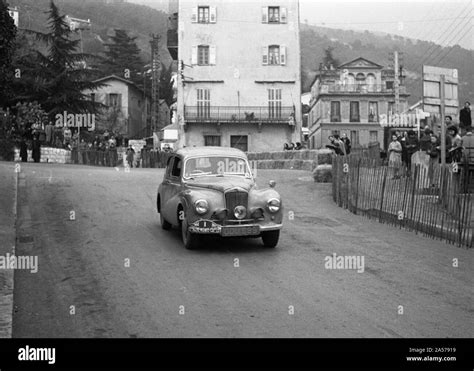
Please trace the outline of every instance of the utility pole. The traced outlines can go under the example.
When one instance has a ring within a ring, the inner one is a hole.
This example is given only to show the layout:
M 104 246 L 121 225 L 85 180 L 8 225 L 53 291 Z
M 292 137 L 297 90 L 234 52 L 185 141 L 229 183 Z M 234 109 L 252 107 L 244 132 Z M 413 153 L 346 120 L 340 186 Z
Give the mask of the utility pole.
M 159 122 L 159 113 L 160 109 L 159 100 L 160 95 L 159 92 L 160 77 L 161 71 L 161 65 L 159 53 L 159 44 L 160 36 L 152 34 L 152 39 L 150 42 L 151 46 L 152 60 L 152 94 L 151 111 L 151 115 L 152 131 L 155 132 L 158 130 Z
M 441 163 L 443 170 L 446 164 L 446 134 L 445 111 L 445 76 L 444 74 L 440 76 L 440 97 L 441 131 Z
M 394 74 L 395 78 L 394 82 L 395 102 L 395 112 L 396 114 L 400 114 L 400 90 L 399 69 L 399 56 L 398 51 L 394 51 Z

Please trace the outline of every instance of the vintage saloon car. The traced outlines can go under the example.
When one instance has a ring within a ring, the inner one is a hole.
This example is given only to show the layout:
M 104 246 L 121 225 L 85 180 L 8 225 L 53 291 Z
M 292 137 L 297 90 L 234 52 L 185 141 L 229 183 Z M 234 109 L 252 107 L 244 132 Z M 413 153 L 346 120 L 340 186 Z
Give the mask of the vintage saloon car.
M 265 246 L 273 248 L 277 245 L 282 224 L 282 204 L 280 196 L 274 188 L 275 182 L 271 181 L 268 188 L 258 190 L 245 153 L 237 149 L 221 147 L 193 147 L 180 149 L 169 158 L 163 181 L 158 188 L 157 201 L 157 209 L 163 229 L 168 230 L 173 226 L 180 227 L 184 246 L 188 249 L 193 249 L 199 246 L 200 241 L 204 235 L 216 235 L 224 237 L 261 237 Z

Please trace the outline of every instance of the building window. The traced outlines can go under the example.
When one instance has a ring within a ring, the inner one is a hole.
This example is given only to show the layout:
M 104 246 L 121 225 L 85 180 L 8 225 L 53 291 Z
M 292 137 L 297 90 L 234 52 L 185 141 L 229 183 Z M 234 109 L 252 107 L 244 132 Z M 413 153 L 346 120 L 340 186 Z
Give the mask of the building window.
M 368 89 L 371 93 L 372 92 L 376 90 L 376 80 L 375 75 L 371 74 L 368 74 L 367 77 L 367 83 Z
M 364 85 L 365 83 L 365 75 L 362 73 L 358 73 L 356 76 L 357 85 Z
M 280 7 L 268 7 L 268 22 L 271 23 L 280 23 Z
M 394 82 L 392 81 L 386 81 L 386 89 L 389 90 L 393 90 L 394 88 Z
M 283 23 L 287 23 L 287 9 L 284 7 L 278 7 L 272 6 L 270 7 L 263 7 L 262 10 L 262 23 L 272 23 L 276 24 Z
M 334 101 L 332 102 L 331 103 L 331 109 L 330 118 L 331 122 L 341 122 L 340 106 L 340 102 L 338 101 Z
M 376 102 L 369 102 L 368 111 L 368 122 L 378 122 L 378 103 Z
M 371 143 L 378 142 L 378 131 L 370 131 L 369 136 L 369 142 Z
M 280 89 L 268 89 L 268 102 L 269 118 L 281 118 L 282 100 L 282 90 Z
M 198 23 L 209 23 L 209 20 L 210 10 L 208 6 L 201 6 L 199 7 L 198 8 Z
M 96 95 L 95 93 L 91 93 L 90 96 L 91 103 L 92 102 L 96 102 Z
M 205 119 L 209 119 L 210 117 L 210 90 L 208 89 L 197 89 L 197 113 L 199 118 Z
M 108 107 L 112 107 L 119 108 L 122 106 L 121 101 L 121 94 L 110 93 L 112 94 L 106 94 L 106 104 Z
M 360 122 L 359 107 L 359 102 L 350 102 L 350 122 Z
M 264 46 L 262 52 L 262 65 L 286 65 L 286 46 L 282 45 L 271 45 L 269 46 Z
M 273 46 L 269 46 L 268 54 L 269 56 L 269 65 L 276 65 L 280 64 L 280 47 L 277 45 L 271 45 Z
M 359 147 L 360 143 L 359 138 L 359 132 L 356 130 L 351 130 L 350 135 L 351 146 L 354 147 Z
M 248 150 L 248 136 L 244 135 L 239 135 L 237 136 L 231 136 L 231 147 L 239 149 L 245 152 L 249 151 Z
M 205 135 L 204 138 L 204 145 L 207 146 L 221 146 L 221 136 L 217 135 Z
M 198 48 L 198 65 L 209 65 L 209 46 L 205 45 L 199 45 Z
M 395 112 L 395 102 L 388 102 L 387 111 L 387 115 L 390 116 L 394 114 Z

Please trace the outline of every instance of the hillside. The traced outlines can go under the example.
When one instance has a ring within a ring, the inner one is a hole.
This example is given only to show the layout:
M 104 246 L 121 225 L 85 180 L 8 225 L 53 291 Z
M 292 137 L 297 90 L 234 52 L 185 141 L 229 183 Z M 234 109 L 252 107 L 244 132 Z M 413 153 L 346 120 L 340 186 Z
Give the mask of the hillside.
M 322 58 L 324 49 L 330 46 L 334 48 L 334 56 L 343 63 L 361 55 L 377 63 L 387 66 L 389 53 L 396 49 L 404 54 L 404 65 L 408 90 L 411 94 L 410 103 L 415 103 L 421 98 L 422 90 L 421 82 L 422 62 L 433 50 L 432 57 L 423 63 L 428 64 L 433 63 L 439 66 L 458 69 L 460 78 L 459 97 L 462 102 L 466 100 L 474 101 L 474 62 L 473 51 L 464 49 L 458 46 L 443 48 L 430 42 L 407 39 L 398 36 L 351 31 L 302 25 L 301 36 L 303 91 L 307 91 Z M 103 43 L 114 28 L 121 28 L 129 31 L 132 36 L 137 36 L 137 42 L 145 62 L 149 61 L 150 56 L 149 35 L 154 32 L 162 36 L 161 57 L 166 64 L 172 62 L 166 47 L 167 13 L 144 5 L 129 3 L 110 5 L 94 2 L 90 0 L 55 0 L 61 12 L 79 18 L 92 20 L 92 30 L 83 32 L 84 52 L 99 54 L 103 52 Z M 20 7 L 20 27 L 29 28 L 36 30 L 45 30 L 46 16 L 44 11 L 48 9 L 49 0 L 9 0 L 10 5 Z M 446 56 L 440 63 L 436 62 Z
M 83 45 L 85 53 L 99 54 L 104 51 L 103 42 L 107 42 L 108 34 L 112 33 L 114 28 L 119 28 L 127 30 L 131 36 L 137 36 L 136 42 L 142 53 L 143 60 L 148 63 L 150 59 L 150 34 L 154 33 L 162 36 L 161 49 L 161 57 L 164 63 L 168 65 L 172 61 L 166 48 L 166 36 L 168 15 L 163 12 L 141 5 L 127 3 L 121 4 L 107 4 L 99 3 L 88 0 L 56 0 L 55 4 L 59 7 L 61 13 L 80 19 L 90 19 L 92 25 L 91 30 L 83 31 Z M 47 16 L 46 12 L 49 8 L 49 0 L 8 0 L 10 6 L 17 6 L 20 11 L 20 28 L 26 28 L 41 31 L 46 30 Z

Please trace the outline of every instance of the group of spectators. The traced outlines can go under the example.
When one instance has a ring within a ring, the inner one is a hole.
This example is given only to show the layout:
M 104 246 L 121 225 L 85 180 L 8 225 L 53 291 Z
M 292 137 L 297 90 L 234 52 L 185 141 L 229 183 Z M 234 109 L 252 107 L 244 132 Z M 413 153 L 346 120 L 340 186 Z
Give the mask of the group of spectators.
M 297 150 L 302 150 L 306 149 L 306 146 L 303 144 L 299 142 L 295 142 L 297 143 L 285 143 L 284 146 L 284 151 Z
M 326 148 L 332 149 L 337 155 L 346 156 L 344 155 L 349 155 L 351 151 L 351 142 L 346 133 L 342 133 L 341 137 L 337 134 L 330 135 L 328 138 L 330 144 L 326 145 Z
M 411 166 L 413 158 L 417 153 L 419 157 L 418 162 L 427 162 L 430 178 L 441 162 L 441 137 L 434 134 L 430 127 L 426 126 L 420 138 L 415 131 L 411 130 L 402 134 L 397 130 L 393 135 L 388 148 L 389 166 L 394 169 L 394 177 L 398 179 L 400 165 L 405 164 L 408 176 L 411 174 Z M 452 117 L 447 115 L 446 120 L 447 129 L 445 139 L 445 147 L 446 163 L 474 162 L 474 138 L 472 132 L 472 126 L 457 126 L 452 123 Z

